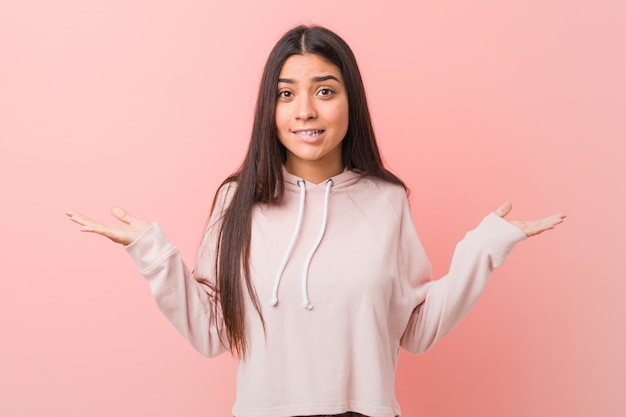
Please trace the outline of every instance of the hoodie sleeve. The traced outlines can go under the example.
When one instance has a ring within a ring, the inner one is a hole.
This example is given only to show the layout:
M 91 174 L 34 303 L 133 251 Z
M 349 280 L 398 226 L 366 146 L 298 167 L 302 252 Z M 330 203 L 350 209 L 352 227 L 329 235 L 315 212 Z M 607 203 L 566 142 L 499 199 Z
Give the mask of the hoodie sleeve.
M 503 264 L 506 257 L 516 244 L 527 237 L 523 232 L 493 212 L 483 219 L 477 228 L 467 233 L 463 240 L 457 244 L 448 274 L 438 280 L 413 284 L 415 293 L 417 293 L 417 305 L 411 315 L 401 340 L 401 346 L 413 353 L 421 353 L 426 351 L 440 338 L 449 332 L 473 306 L 483 291 L 489 277 L 495 268 Z M 415 229 L 402 232 L 415 234 Z
M 184 262 L 179 251 L 168 239 L 157 223 L 153 223 L 138 239 L 125 247 L 127 251 L 136 263 L 140 272 L 148 282 L 158 307 L 179 332 L 191 343 L 193 347 L 205 356 L 214 357 L 227 350 L 221 341 L 226 339 L 220 337 L 220 331 L 223 327 L 222 317 L 215 314 L 215 295 L 212 284 L 215 280 L 215 250 L 220 221 L 225 205 L 225 190 L 220 190 L 209 223 L 198 252 L 195 272 L 191 273 Z

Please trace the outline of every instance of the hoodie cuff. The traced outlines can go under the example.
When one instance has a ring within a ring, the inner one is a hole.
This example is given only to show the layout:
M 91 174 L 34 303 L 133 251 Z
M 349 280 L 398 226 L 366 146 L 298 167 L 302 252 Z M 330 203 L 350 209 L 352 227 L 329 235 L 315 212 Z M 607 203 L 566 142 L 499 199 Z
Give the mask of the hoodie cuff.
M 161 259 L 176 249 L 156 222 L 153 222 L 150 227 L 146 230 L 134 241 L 129 244 L 124 246 L 125 249 L 133 259 L 137 265 L 140 272 L 146 272 Z
M 497 267 L 501 266 L 508 255 L 517 243 L 526 239 L 528 237 L 518 228 L 494 213 L 489 213 L 474 231 L 478 239 L 484 243 L 491 255 L 493 267 Z

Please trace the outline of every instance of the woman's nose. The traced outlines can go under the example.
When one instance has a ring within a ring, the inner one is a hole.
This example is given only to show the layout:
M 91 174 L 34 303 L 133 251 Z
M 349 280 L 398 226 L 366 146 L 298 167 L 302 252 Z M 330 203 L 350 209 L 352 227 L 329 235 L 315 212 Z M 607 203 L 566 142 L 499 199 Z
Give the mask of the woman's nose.
M 297 105 L 295 111 L 295 115 L 297 120 L 308 120 L 317 117 L 317 115 L 314 104 L 310 97 L 300 97 L 297 101 Z

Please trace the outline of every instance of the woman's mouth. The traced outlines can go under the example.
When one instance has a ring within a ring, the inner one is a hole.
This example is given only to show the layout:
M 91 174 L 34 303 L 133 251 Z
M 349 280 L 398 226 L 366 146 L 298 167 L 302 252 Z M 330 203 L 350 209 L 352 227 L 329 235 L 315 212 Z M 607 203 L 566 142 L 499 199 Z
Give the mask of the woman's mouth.
M 325 131 L 321 129 L 308 129 L 304 130 L 299 130 L 292 132 L 300 139 L 310 143 L 313 143 L 317 141 L 321 138 Z
M 299 130 L 294 132 L 297 134 L 305 134 L 309 136 L 317 136 L 321 135 L 324 131 L 325 130 L 316 130 L 312 129 L 310 130 Z

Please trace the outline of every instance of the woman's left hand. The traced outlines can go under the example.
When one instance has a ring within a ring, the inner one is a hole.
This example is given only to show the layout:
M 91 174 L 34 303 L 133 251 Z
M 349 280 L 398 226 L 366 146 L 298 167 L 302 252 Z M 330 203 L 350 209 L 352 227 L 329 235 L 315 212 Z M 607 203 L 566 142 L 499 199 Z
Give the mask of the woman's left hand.
M 559 213 L 541 219 L 522 221 L 510 221 L 511 224 L 517 227 L 528 237 L 530 237 L 541 233 L 547 230 L 553 229 L 557 225 L 562 223 L 566 216 L 565 214 Z M 494 213 L 503 218 L 511 211 L 513 205 L 509 202 L 505 202 Z

